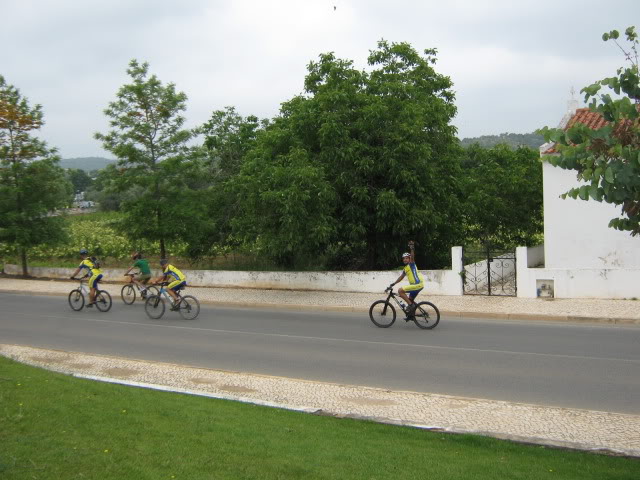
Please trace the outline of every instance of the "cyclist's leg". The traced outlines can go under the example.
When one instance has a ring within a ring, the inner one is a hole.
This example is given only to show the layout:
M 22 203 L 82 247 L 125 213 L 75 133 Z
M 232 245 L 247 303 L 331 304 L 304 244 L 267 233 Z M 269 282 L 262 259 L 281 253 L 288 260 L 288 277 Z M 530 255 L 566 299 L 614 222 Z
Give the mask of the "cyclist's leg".
M 407 305 L 411 304 L 412 302 L 408 295 L 407 295 L 406 291 L 410 286 L 410 285 L 406 287 L 401 287 L 398 291 L 399 296 L 404 300 Z
M 412 312 L 416 304 L 415 299 L 420 291 L 424 288 L 424 283 L 417 283 L 419 284 L 410 285 L 404 288 L 407 293 L 408 301 L 407 302 L 410 308 L 409 312 Z
M 174 304 L 178 302 L 178 296 L 177 292 L 186 286 L 186 282 L 177 280 L 173 282 L 172 282 L 167 286 L 167 290 L 169 294 L 170 294 L 174 301 Z
M 146 291 L 146 287 L 151 277 L 151 275 L 141 275 L 136 279 L 136 283 L 138 287 L 142 292 Z
M 91 304 L 95 303 L 95 298 L 98 287 L 99 282 L 102 278 L 103 276 L 104 275 L 101 274 L 97 275 L 93 275 L 89 280 L 88 285 L 90 289 L 89 298 L 89 304 Z

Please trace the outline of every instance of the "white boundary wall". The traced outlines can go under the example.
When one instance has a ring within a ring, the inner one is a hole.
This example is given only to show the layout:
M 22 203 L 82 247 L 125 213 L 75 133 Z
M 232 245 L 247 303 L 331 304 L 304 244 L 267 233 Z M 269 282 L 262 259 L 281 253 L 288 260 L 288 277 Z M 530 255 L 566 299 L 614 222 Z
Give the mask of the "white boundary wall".
M 227 288 L 243 288 L 330 291 L 380 293 L 400 275 L 401 270 L 356 272 L 257 272 L 235 271 L 195 270 L 183 270 L 191 286 Z M 462 269 L 462 247 L 452 247 L 452 270 L 421 270 L 426 279 L 425 293 L 436 295 L 462 295 L 462 280 L 459 273 Z M 58 278 L 68 278 L 73 269 L 34 267 L 29 269 L 29 274 L 35 277 Z M 103 269 L 105 281 L 114 282 L 124 281 L 123 273 L 126 269 Z M 4 273 L 21 276 L 22 270 L 20 266 L 4 264 Z M 158 275 L 159 271 L 153 271 L 154 275 Z
M 541 246 L 531 248 L 517 247 L 516 252 L 517 296 L 523 298 L 534 298 L 538 296 L 538 289 L 541 282 L 552 280 L 555 298 L 598 298 L 621 299 L 640 298 L 640 268 L 532 268 L 544 261 L 544 250 Z M 380 293 L 400 275 L 400 270 L 357 272 L 258 272 L 183 270 L 188 278 L 189 285 L 203 287 L 331 291 Z M 463 268 L 462 247 L 452 247 L 452 270 L 421 270 L 427 281 L 425 293 L 433 295 L 463 295 L 461 272 Z M 33 267 L 28 270 L 31 276 L 66 279 L 73 269 Z M 112 282 L 124 281 L 123 269 L 104 269 L 105 280 Z M 13 275 L 22 275 L 21 267 L 5 263 L 3 272 Z
M 555 298 L 590 298 L 623 299 L 640 298 L 640 268 L 528 268 L 527 264 L 536 264 L 528 259 L 527 247 L 518 247 L 516 251 L 517 273 L 517 296 L 524 298 L 533 298 L 538 296 L 539 284 L 552 279 Z

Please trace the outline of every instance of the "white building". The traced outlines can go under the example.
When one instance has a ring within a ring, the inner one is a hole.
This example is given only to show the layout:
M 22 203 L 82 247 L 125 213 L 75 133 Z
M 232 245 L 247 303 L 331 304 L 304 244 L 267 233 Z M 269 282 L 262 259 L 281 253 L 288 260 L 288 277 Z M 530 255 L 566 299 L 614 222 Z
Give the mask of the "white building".
M 621 215 L 620 207 L 611 204 L 570 198 L 562 199 L 560 195 L 579 185 L 575 170 L 564 170 L 543 160 L 544 216 L 544 259 L 539 258 L 540 253 L 522 248 L 518 248 L 518 297 L 552 296 L 563 298 L 640 298 L 640 237 L 632 237 L 629 232 L 620 231 L 607 227 L 610 220 Z M 571 101 L 568 113 L 561 122 L 560 128 L 569 128 L 575 123 L 582 123 L 592 128 L 599 128 L 606 123 L 600 115 L 585 108 L 577 109 L 577 102 Z M 553 154 L 553 145 L 547 144 L 541 147 L 541 155 Z M 543 261 L 545 268 L 527 268 Z

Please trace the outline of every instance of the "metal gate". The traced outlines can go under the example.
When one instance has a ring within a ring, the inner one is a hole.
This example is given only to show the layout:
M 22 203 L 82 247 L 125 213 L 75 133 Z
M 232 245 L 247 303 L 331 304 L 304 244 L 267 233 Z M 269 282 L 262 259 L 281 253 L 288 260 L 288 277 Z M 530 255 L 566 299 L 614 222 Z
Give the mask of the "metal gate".
M 504 251 L 493 250 L 488 246 L 481 250 L 471 250 L 463 249 L 463 261 L 464 269 L 462 273 L 464 293 L 466 295 L 511 296 L 516 296 L 517 292 L 516 273 L 516 262 L 515 251 L 511 250 Z

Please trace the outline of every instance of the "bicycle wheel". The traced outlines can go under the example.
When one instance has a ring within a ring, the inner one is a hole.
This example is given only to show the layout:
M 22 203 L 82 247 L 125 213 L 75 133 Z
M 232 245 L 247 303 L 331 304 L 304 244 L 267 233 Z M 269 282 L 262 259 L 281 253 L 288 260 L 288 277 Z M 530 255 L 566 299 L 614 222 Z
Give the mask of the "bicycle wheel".
M 145 305 L 145 311 L 148 316 L 153 319 L 159 319 L 164 314 L 165 310 L 165 305 L 164 301 L 160 296 L 156 295 L 148 296 Z
M 396 321 L 396 311 L 392 304 L 384 300 L 379 300 L 372 304 L 369 311 L 369 315 L 372 322 L 377 326 L 381 328 L 388 328 Z
M 136 292 L 134 286 L 130 284 L 129 284 L 122 286 L 121 293 L 121 297 L 124 303 L 128 305 L 129 305 L 133 304 L 136 298 Z
M 418 303 L 414 315 L 414 321 L 419 328 L 426 329 L 432 329 L 436 327 L 440 319 L 440 313 L 438 309 L 434 304 L 425 301 Z
M 102 312 L 106 312 L 110 310 L 112 305 L 112 300 L 110 294 L 104 290 L 100 290 L 96 292 L 95 300 L 95 304 L 96 308 Z
M 154 295 L 160 296 L 160 291 L 157 287 L 153 286 L 149 286 L 148 288 L 147 286 L 144 292 L 145 293 L 144 297 L 141 292 L 141 297 L 144 298 Z
M 200 308 L 199 301 L 193 296 L 188 295 L 181 298 L 179 305 L 179 312 L 182 317 L 186 320 L 192 320 L 196 318 L 199 314 Z
M 73 289 L 69 294 L 68 298 L 68 302 L 72 310 L 76 311 L 80 311 L 83 307 L 85 302 L 84 296 L 80 289 Z

